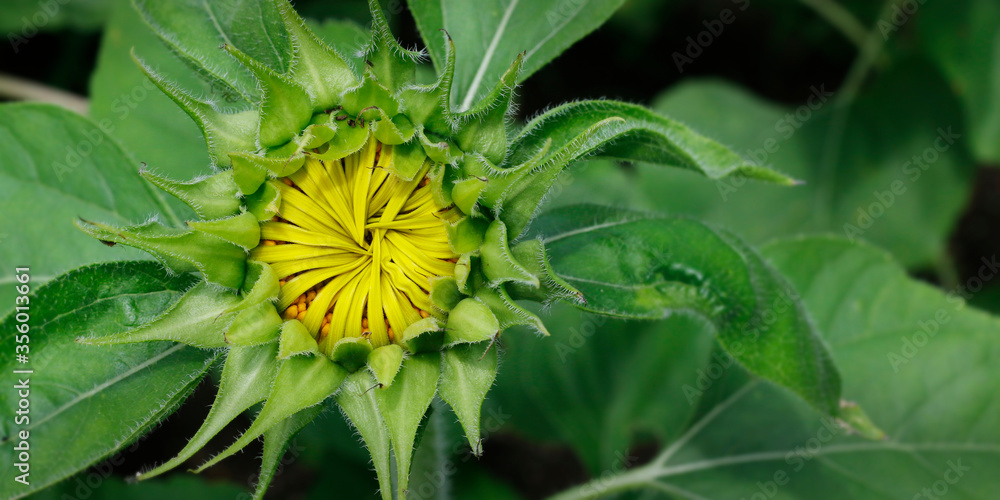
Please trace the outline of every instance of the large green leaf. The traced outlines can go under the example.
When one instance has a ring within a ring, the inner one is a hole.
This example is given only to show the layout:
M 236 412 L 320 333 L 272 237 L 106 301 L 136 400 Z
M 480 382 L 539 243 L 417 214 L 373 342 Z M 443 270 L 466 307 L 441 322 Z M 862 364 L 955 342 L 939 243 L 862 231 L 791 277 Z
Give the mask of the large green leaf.
M 30 297 L 29 364 L 21 364 L 15 357 L 16 316 L 8 316 L 2 323 L 2 340 L 9 347 L 0 354 L 5 383 L 9 387 L 29 378 L 30 422 L 15 423 L 15 411 L 19 406 L 17 392 L 0 392 L 0 431 L 4 445 L 0 457 L 3 469 L 13 473 L 16 454 L 14 447 L 23 431 L 29 432 L 30 458 L 30 486 L 26 487 L 9 479 L 0 486 L 0 497 L 20 496 L 67 477 L 141 436 L 176 407 L 197 384 L 215 357 L 214 353 L 165 342 L 108 347 L 85 346 L 75 340 L 91 334 L 116 333 L 152 321 L 196 281 L 189 275 L 171 276 L 157 264 L 151 262 L 103 263 L 75 270 L 36 290 Z M 32 369 L 34 374 L 12 374 L 19 369 Z
M 463 110 L 468 109 L 492 88 L 519 53 L 525 52 L 526 60 L 519 78 L 522 81 L 602 24 L 623 4 L 622 0 L 408 0 L 409 7 L 435 64 L 440 70 L 445 62 L 446 48 L 442 28 L 453 38 L 456 49 L 455 71 L 452 103 Z
M 582 312 L 560 304 L 545 319 L 552 336 L 542 339 L 516 331 L 505 334 L 503 341 L 505 354 L 496 387 L 490 392 L 482 420 L 487 435 L 504 425 L 541 442 L 559 441 L 571 445 L 593 474 L 598 474 L 626 455 L 637 436 L 651 435 L 661 440 L 673 439 L 683 431 L 700 398 L 685 394 L 684 387 L 697 387 L 698 370 L 706 364 L 714 342 L 704 321 L 692 315 L 674 315 L 661 322 L 624 321 Z M 485 454 L 491 453 L 487 440 Z
M 31 267 L 33 283 L 39 284 L 80 265 L 119 258 L 143 258 L 139 251 L 107 248 L 75 228 L 72 220 L 80 216 L 97 221 L 120 224 L 147 218 L 151 213 L 166 212 L 166 219 L 173 219 L 162 197 L 138 175 L 137 165 L 131 162 L 118 144 L 104 132 L 109 128 L 107 122 L 95 123 L 58 107 L 42 104 L 7 104 L 0 107 L 0 213 L 5 214 L 0 224 L 0 261 L 8 263 L 0 273 L 0 312 L 13 308 L 13 266 Z
M 961 0 L 949 2 L 928 2 L 917 19 L 925 44 L 925 49 L 944 71 L 963 103 L 966 114 L 966 129 L 971 135 L 971 143 L 978 160 L 983 162 L 1000 163 L 1000 4 L 991 0 Z
M 933 67 L 918 61 L 896 62 L 849 110 L 839 142 L 831 87 L 814 86 L 813 110 L 807 103 L 794 109 L 769 104 L 729 84 L 712 81 L 696 81 L 680 85 L 660 98 L 654 107 L 733 148 L 751 161 L 772 166 L 806 183 L 791 190 L 728 179 L 711 183 L 692 173 L 640 165 L 634 181 L 644 193 L 636 196 L 635 206 L 695 216 L 734 230 L 754 244 L 803 231 L 827 230 L 884 245 L 907 266 L 931 265 L 944 256 L 947 236 L 962 209 L 974 164 L 964 143 L 967 138 L 959 105 Z M 925 157 L 930 161 L 913 162 L 913 156 Z
M 722 346 L 752 372 L 788 388 L 825 413 L 838 415 L 840 377 L 814 326 L 802 307 L 795 290 L 755 252 L 730 235 L 710 228 L 696 221 L 588 205 L 561 208 L 544 215 L 536 222 L 535 229 L 545 244 L 553 267 L 560 276 L 582 293 L 587 302 L 580 307 L 593 312 L 631 319 L 659 319 L 681 312 L 694 312 L 709 320 L 715 327 Z
M 733 391 L 721 381 L 711 389 L 726 398 L 649 465 L 587 486 L 598 489 L 576 490 L 559 498 L 589 498 L 610 489 L 647 488 L 685 498 L 745 498 L 808 499 L 879 498 L 904 500 L 930 498 L 993 499 L 1000 488 L 1000 478 L 993 472 L 1000 468 L 1000 406 L 996 402 L 996 381 L 1000 376 L 1000 319 L 969 308 L 957 294 L 945 293 L 910 278 L 887 254 L 871 247 L 834 238 L 822 237 L 784 241 L 765 248 L 763 252 L 795 285 L 824 333 L 839 364 L 852 367 L 844 375 L 844 397 L 860 403 L 889 436 L 881 442 L 863 441 L 786 394 L 755 382 Z M 984 263 L 984 275 L 1000 273 L 997 262 Z

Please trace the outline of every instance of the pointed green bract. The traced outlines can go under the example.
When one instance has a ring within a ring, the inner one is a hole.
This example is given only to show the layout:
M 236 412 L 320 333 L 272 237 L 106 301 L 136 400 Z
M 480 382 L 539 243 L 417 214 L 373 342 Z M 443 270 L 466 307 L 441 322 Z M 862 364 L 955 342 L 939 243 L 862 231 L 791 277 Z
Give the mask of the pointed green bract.
M 304 409 L 318 404 L 336 392 L 348 373 L 324 356 L 295 356 L 281 362 L 266 402 L 263 408 L 249 429 L 232 445 L 224 451 L 196 469 L 199 472 L 244 448 L 248 444 L 262 434 L 285 419 Z
M 411 458 L 418 428 L 437 390 L 441 364 L 441 355 L 437 353 L 417 354 L 406 360 L 395 381 L 390 387 L 377 390 L 376 399 L 390 436 L 396 460 L 398 491 L 398 499 L 406 498 Z
M 380 82 L 394 92 L 398 90 L 415 79 L 416 61 L 423 58 L 423 53 L 410 51 L 400 46 L 391 32 L 378 0 L 368 0 L 372 18 L 372 41 L 365 53 L 366 59 L 371 65 L 373 73 Z
M 504 159 L 508 150 L 506 120 L 510 109 L 518 74 L 521 68 L 524 57 L 523 52 L 516 59 L 491 92 L 473 108 L 455 118 L 459 125 L 457 136 L 457 144 L 465 151 L 475 151 L 494 163 L 499 165 Z
M 393 491 L 391 477 L 391 445 L 389 433 L 375 399 L 374 391 L 377 385 L 371 374 L 366 371 L 358 371 L 349 375 L 345 381 L 341 390 L 334 399 L 360 435 L 371 456 L 378 480 L 382 500 L 393 500 Z
M 341 339 L 335 344 L 331 354 L 331 358 L 350 372 L 355 372 L 366 364 L 373 350 L 371 344 L 367 339 L 360 337 L 346 337 Z
M 167 462 L 150 471 L 136 476 L 140 480 L 151 479 L 182 464 L 202 448 L 230 422 L 253 405 L 264 400 L 276 373 L 278 364 L 275 358 L 277 344 L 272 343 L 254 347 L 231 347 L 227 355 L 217 395 L 209 413 L 201 427 L 179 454 Z
M 394 344 L 390 344 L 376 349 L 369 354 L 367 358 L 368 365 L 379 384 L 383 387 L 391 385 L 402 365 L 404 353 L 402 348 L 398 345 Z
M 556 300 L 562 300 L 579 303 L 585 302 L 583 294 L 570 285 L 552 269 L 544 244 L 541 239 L 530 239 L 519 243 L 510 250 L 514 257 L 526 270 L 539 279 L 540 287 L 527 286 L 520 283 L 511 283 L 511 296 L 515 299 L 526 299 L 541 302 L 550 302 Z
M 241 247 L 211 235 L 191 230 L 168 228 L 154 221 L 134 226 L 118 228 L 81 219 L 77 221 L 77 227 L 94 237 L 108 244 L 124 244 L 147 252 L 153 255 L 168 268 L 177 273 L 195 271 L 201 272 L 205 279 L 231 289 L 237 289 L 243 285 L 245 253 Z
M 475 296 L 489 307 L 499 323 L 499 331 L 503 331 L 514 326 L 528 326 L 544 337 L 550 335 L 544 324 L 539 317 L 515 303 L 508 294 L 506 288 L 502 285 L 496 288 L 481 287 L 476 291 Z
M 221 293 L 219 289 L 206 282 L 202 282 L 186 292 L 183 297 L 158 319 L 141 327 L 108 336 L 80 338 L 79 342 L 94 345 L 111 345 L 129 343 L 155 341 L 175 341 L 202 348 L 217 348 L 226 346 L 225 334 L 229 324 L 235 319 L 236 314 L 230 311 L 239 303 L 239 299 L 235 294 Z
M 250 212 L 223 219 L 188 222 L 189 226 L 204 233 L 215 236 L 248 250 L 259 244 L 260 240 L 260 226 L 255 216 Z
M 221 112 L 210 104 L 196 99 L 155 72 L 133 54 L 133 57 L 149 79 L 165 94 L 169 97 L 197 123 L 204 135 L 213 161 L 220 166 L 229 166 L 230 162 L 226 154 L 237 151 L 251 151 L 256 148 L 253 139 L 259 116 L 256 112 L 248 111 L 230 114 Z
M 225 333 L 225 343 L 234 346 L 253 346 L 272 342 L 279 339 L 283 322 L 271 302 L 265 302 L 239 312 Z
M 488 341 L 479 343 L 459 345 L 445 351 L 443 355 L 441 382 L 439 391 L 441 398 L 449 404 L 457 416 L 466 434 L 470 447 L 477 456 L 482 453 L 480 426 L 481 406 L 496 377 L 498 362 L 497 349 L 492 347 Z
M 304 21 L 294 10 L 287 0 L 274 0 L 292 40 L 295 56 L 292 62 L 291 73 L 293 80 L 309 92 L 313 110 L 317 112 L 331 109 L 339 103 L 340 95 L 347 89 L 356 86 L 357 82 L 350 67 L 341 55 L 324 43 L 306 26 Z
M 455 46 L 447 32 L 441 32 L 446 41 L 446 61 L 437 81 L 431 86 L 415 86 L 401 90 L 401 100 L 407 104 L 407 114 L 413 122 L 440 133 L 449 134 L 454 130 L 454 118 L 449 101 L 454 80 L 455 62 Z
M 290 320 L 283 323 L 280 335 L 280 345 L 278 355 L 279 359 L 287 359 L 292 357 L 302 355 L 314 355 L 321 356 L 317 342 L 306 327 L 299 320 Z
M 139 172 L 144 178 L 159 188 L 169 193 L 191 207 L 201 219 L 214 219 L 234 215 L 239 212 L 240 204 L 238 187 L 229 172 L 222 172 L 189 182 L 176 182 L 152 173 L 144 169 Z
M 500 332 L 500 325 L 497 318 L 486 304 L 476 298 L 465 298 L 450 311 L 445 332 L 445 345 L 453 345 L 467 343 L 474 343 L 491 339 Z
M 507 282 L 520 282 L 535 287 L 539 286 L 539 279 L 526 270 L 514 257 L 509 247 L 509 242 L 506 224 L 501 220 L 494 220 L 485 233 L 481 254 L 483 271 L 492 286 Z
M 250 57 L 232 45 L 226 44 L 225 49 L 243 65 L 252 72 L 259 82 L 264 94 L 260 107 L 260 119 L 258 131 L 258 140 L 261 145 L 267 147 L 280 146 L 299 133 L 308 123 L 312 116 L 312 104 L 308 94 L 304 88 Z

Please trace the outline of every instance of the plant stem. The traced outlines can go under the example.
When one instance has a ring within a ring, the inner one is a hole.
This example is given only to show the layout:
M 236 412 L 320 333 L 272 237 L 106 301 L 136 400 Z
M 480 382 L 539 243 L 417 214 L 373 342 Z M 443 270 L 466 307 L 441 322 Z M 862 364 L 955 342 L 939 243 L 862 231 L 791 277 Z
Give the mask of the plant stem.
M 863 47 L 869 34 L 869 32 L 861 22 L 848 10 L 834 0 L 801 0 L 801 2 L 815 11 L 843 34 L 848 39 L 859 48 Z
M 32 81 L 16 77 L 8 74 L 0 73 L 0 97 L 15 100 L 30 100 L 46 102 L 61 106 L 71 111 L 81 114 L 86 114 L 88 109 L 88 103 L 87 99 L 74 94 Z

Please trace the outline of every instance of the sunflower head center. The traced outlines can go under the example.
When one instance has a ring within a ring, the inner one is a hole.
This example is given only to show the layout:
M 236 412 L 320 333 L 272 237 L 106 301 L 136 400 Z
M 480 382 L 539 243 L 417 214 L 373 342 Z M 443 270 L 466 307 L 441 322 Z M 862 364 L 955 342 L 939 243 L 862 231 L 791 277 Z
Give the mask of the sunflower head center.
M 302 168 L 282 180 L 278 186 L 281 197 L 278 215 L 261 226 L 261 244 L 251 252 L 251 258 L 270 264 L 282 281 L 277 305 L 286 320 L 300 320 L 316 339 L 322 352 L 330 354 L 338 341 L 350 337 L 366 337 L 374 347 L 400 342 L 406 328 L 431 314 L 433 309 L 429 295 L 432 278 L 453 275 L 456 257 L 449 244 L 447 230 L 426 178 L 427 166 L 411 180 L 403 179 L 391 172 L 393 148 L 371 139 L 360 151 L 343 158 L 332 160 L 308 159 Z

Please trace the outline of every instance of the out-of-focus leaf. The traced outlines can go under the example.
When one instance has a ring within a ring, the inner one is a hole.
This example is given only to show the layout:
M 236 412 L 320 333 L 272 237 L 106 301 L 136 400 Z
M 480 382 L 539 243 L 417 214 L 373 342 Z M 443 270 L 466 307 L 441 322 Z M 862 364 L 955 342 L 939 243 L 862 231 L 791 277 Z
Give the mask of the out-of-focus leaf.
M 950 2 L 929 2 L 921 7 L 918 23 L 925 43 L 925 49 L 947 75 L 954 90 L 962 101 L 966 114 L 966 128 L 971 136 L 970 141 L 977 159 L 983 162 L 1000 163 L 1000 4 L 991 0 L 959 0 Z
M 638 435 L 653 435 L 663 440 L 672 439 L 681 433 L 699 402 L 698 395 L 686 397 L 683 387 L 697 387 L 698 370 L 706 364 L 713 344 L 710 328 L 703 320 L 688 314 L 676 315 L 657 323 L 628 322 L 581 312 L 560 304 L 545 319 L 552 335 L 543 340 L 516 330 L 505 334 L 503 342 L 505 352 L 497 384 L 489 395 L 483 417 L 484 432 L 488 434 L 504 426 L 542 442 L 558 441 L 571 445 L 593 474 L 597 474 L 629 455 L 630 447 Z M 491 453 L 488 440 L 483 453 Z
M 103 263 L 75 270 L 36 290 L 28 303 L 30 320 L 28 364 L 20 363 L 14 352 L 17 318 L 12 314 L 2 322 L 3 343 L 12 347 L 0 354 L 5 384 L 12 387 L 29 379 L 30 422 L 15 423 L 18 401 L 16 391 L 0 392 L 0 433 L 4 444 L 0 459 L 4 470 L 13 473 L 18 454 L 15 450 L 22 431 L 29 432 L 30 454 L 30 487 L 10 480 L 0 484 L 0 497 L 20 496 L 66 478 L 141 436 L 166 415 L 170 414 L 199 382 L 216 355 L 212 352 L 169 343 L 151 343 L 104 347 L 87 346 L 76 342 L 77 337 L 123 331 L 153 320 L 196 281 L 189 275 L 169 276 L 161 266 L 151 262 Z M 33 374 L 12 374 L 19 369 L 33 369 Z
M 882 498 L 906 499 L 951 496 L 970 499 L 993 499 L 1000 486 L 1000 479 L 994 472 L 1000 465 L 1000 405 L 996 404 L 995 382 L 1000 376 L 1000 320 L 968 307 L 957 293 L 945 293 L 910 278 L 887 254 L 868 246 L 827 236 L 784 241 L 766 247 L 762 252 L 793 282 L 830 344 L 838 364 L 852 368 L 844 374 L 845 397 L 860 404 L 888 435 L 884 441 L 864 441 L 775 387 L 752 382 L 735 391 L 718 383 L 709 392 L 726 397 L 649 465 L 587 485 L 598 489 L 576 490 L 557 497 L 563 499 L 588 498 L 617 489 L 647 488 L 688 498 L 748 498 L 805 499 Z M 998 264 L 987 272 L 1000 272 Z
M 694 312 L 711 322 L 723 347 L 752 372 L 788 388 L 825 413 L 837 416 L 840 396 L 840 378 L 827 350 L 790 285 L 757 254 L 733 236 L 712 229 L 696 221 L 588 205 L 560 208 L 542 216 L 533 226 L 545 244 L 553 269 L 564 279 L 582 293 L 586 301 L 580 308 L 603 314 L 630 319 L 660 319 L 681 312 Z
M 408 0 L 408 4 L 432 58 L 439 70 L 444 64 L 446 51 L 444 37 L 440 30 L 445 29 L 454 41 L 456 49 L 456 62 L 452 103 L 462 109 L 468 109 L 494 86 L 499 78 L 521 52 L 525 52 L 526 58 L 519 80 L 525 79 L 606 21 L 624 1 L 617 0 Z
M 31 38 L 40 32 L 45 32 L 68 28 L 87 30 L 98 28 L 105 21 L 111 10 L 112 0 L 6 0 L 3 5 L 3 14 L 0 18 L 0 31 L 6 34 L 5 38 L 12 46 L 16 54 L 22 45 L 30 42 Z
M 139 251 L 107 248 L 75 228 L 72 220 L 82 216 L 98 221 L 121 224 L 143 219 L 154 213 L 165 212 L 168 220 L 170 213 L 161 196 L 138 175 L 137 165 L 131 162 L 114 139 L 105 133 L 106 127 L 58 107 L 44 104 L 7 104 L 0 107 L 0 211 L 4 216 L 0 222 L 0 261 L 7 263 L 0 272 L 0 312 L 13 308 L 14 266 L 31 268 L 33 282 L 38 285 L 80 265 L 120 258 L 143 258 Z

